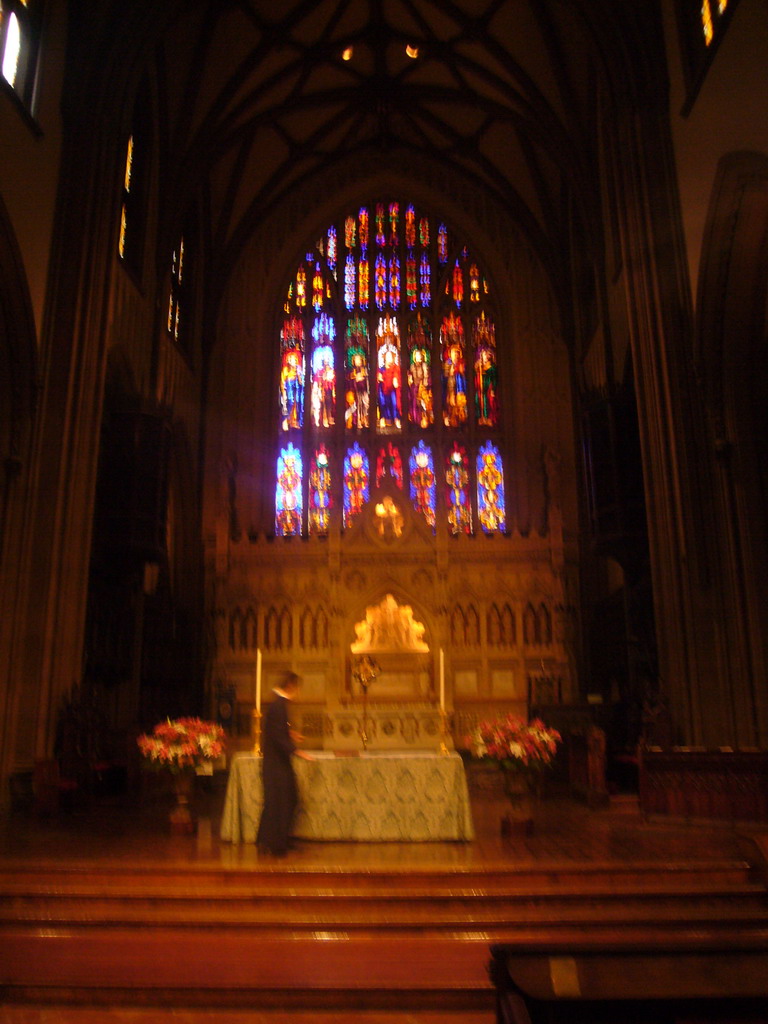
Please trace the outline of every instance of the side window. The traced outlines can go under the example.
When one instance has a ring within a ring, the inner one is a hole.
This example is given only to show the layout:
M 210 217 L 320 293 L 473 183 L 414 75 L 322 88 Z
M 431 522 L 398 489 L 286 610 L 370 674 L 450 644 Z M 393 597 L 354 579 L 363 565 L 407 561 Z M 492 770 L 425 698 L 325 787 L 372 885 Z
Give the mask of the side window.
M 682 114 L 687 114 L 692 108 L 699 90 L 739 0 L 678 0 L 677 9 L 682 62 L 686 83 L 686 100 Z
M 150 154 L 151 150 L 149 94 L 145 84 L 140 90 L 135 103 L 130 132 L 124 143 L 121 166 L 122 172 L 120 218 L 118 238 L 118 254 L 122 262 L 138 278 L 141 274 L 143 262 Z
M 32 112 L 35 90 L 37 66 L 39 52 L 42 16 L 42 5 L 40 0 L 0 0 L 0 70 L 5 81 L 13 90 L 28 112 Z

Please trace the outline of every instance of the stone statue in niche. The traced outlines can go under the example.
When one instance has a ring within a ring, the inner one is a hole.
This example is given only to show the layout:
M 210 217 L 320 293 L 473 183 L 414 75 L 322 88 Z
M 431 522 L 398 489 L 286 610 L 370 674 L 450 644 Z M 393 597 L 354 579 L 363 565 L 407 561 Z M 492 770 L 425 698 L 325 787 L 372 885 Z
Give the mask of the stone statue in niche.
M 351 644 L 351 652 L 358 653 L 373 651 L 410 652 L 426 652 L 430 649 L 423 639 L 426 626 L 414 620 L 412 608 L 406 605 L 398 605 L 393 595 L 387 594 L 379 605 L 369 606 L 366 610 L 365 619 L 355 625 L 356 640 Z

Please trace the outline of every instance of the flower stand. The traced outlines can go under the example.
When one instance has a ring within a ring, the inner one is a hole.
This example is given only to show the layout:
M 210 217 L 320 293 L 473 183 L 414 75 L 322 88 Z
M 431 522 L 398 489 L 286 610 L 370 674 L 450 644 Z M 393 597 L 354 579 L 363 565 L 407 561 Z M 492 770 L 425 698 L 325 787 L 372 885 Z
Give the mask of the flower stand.
M 534 829 L 534 816 L 536 796 L 532 782 L 524 773 L 502 769 L 503 785 L 508 805 L 506 813 L 502 816 L 500 828 L 502 837 L 509 837 L 516 834 L 531 835 Z
M 151 734 L 142 734 L 137 737 L 138 747 L 151 768 L 172 772 L 176 804 L 170 815 L 171 832 L 175 835 L 196 835 L 196 822 L 190 809 L 190 797 L 192 793 L 196 770 L 204 771 L 207 767 L 212 774 L 214 762 L 223 755 L 225 748 L 225 733 L 220 725 L 191 716 L 158 723 Z
M 188 771 L 184 771 L 173 774 L 176 803 L 170 814 L 170 826 L 172 835 L 194 835 L 196 831 L 196 822 L 190 807 L 190 801 L 192 796 L 195 776 L 194 772 Z

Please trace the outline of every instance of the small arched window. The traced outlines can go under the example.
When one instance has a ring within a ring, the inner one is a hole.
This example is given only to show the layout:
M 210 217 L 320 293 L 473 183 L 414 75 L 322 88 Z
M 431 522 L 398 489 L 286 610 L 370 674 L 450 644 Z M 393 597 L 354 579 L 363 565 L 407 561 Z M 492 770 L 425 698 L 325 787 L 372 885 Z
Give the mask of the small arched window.
M 686 100 L 683 110 L 684 116 L 692 109 L 702 83 L 715 56 L 717 50 L 726 32 L 738 0 L 677 0 L 680 46 L 686 85 Z
M 0 6 L 0 70 L 3 77 L 29 113 L 33 113 L 42 21 L 42 0 L 4 0 Z
M 138 93 L 134 107 L 130 130 L 124 144 L 122 170 L 122 192 L 118 238 L 118 254 L 124 265 L 138 277 L 142 270 L 145 231 L 150 152 L 150 110 L 148 85 L 144 83 Z

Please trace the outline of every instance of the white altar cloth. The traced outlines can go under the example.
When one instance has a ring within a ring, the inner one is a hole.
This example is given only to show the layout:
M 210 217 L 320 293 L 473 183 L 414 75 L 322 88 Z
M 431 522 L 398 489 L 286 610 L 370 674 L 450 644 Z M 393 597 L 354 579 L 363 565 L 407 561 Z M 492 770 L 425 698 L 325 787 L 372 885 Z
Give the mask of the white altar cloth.
M 312 751 L 313 761 L 294 758 L 300 798 L 294 833 L 299 838 L 325 840 L 389 841 L 472 840 L 474 833 L 467 784 L 462 760 L 457 753 L 371 751 L 354 757 Z M 221 839 L 233 842 L 255 842 L 262 803 L 261 758 L 250 754 L 235 755 L 231 765 L 221 825 Z

